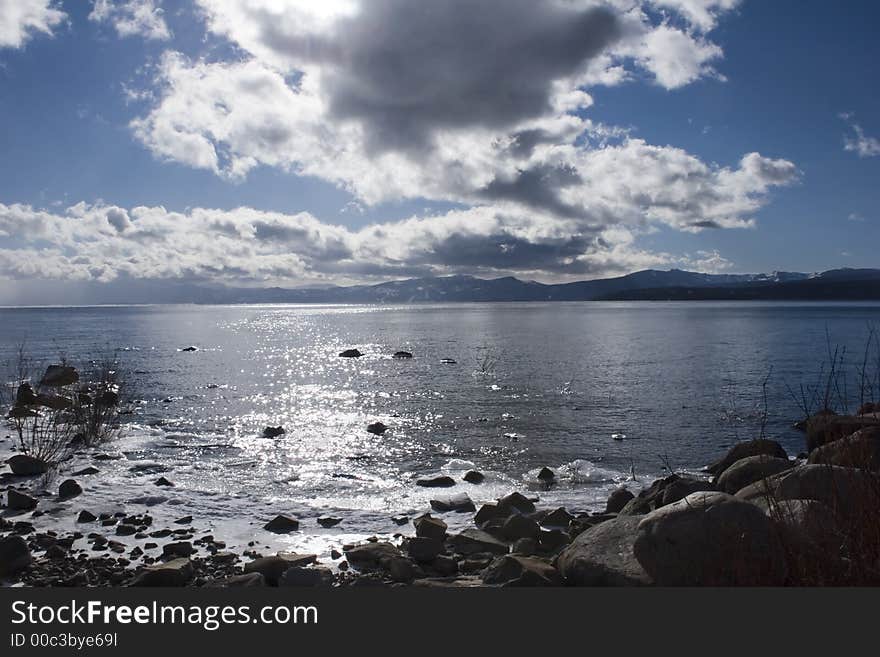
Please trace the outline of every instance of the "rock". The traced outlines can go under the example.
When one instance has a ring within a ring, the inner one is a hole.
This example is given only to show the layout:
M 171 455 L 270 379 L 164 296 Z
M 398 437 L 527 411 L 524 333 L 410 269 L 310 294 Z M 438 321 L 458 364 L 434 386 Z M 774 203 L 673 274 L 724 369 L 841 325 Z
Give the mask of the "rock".
M 406 546 L 407 552 L 411 558 L 420 563 L 430 562 L 443 552 L 443 542 L 435 538 L 421 537 L 413 537 L 408 540 Z
M 481 526 L 486 523 L 500 516 L 497 504 L 491 503 L 486 503 L 477 512 L 474 517 L 474 521 L 477 526 Z
M 89 466 L 73 473 L 71 476 L 85 476 L 97 474 L 101 471 L 93 466 Z
M 409 516 L 400 514 L 402 515 L 397 515 L 392 517 L 392 521 L 397 525 L 400 526 L 407 524 L 409 521 Z
M 70 499 L 79 495 L 82 494 L 83 490 L 81 486 L 73 479 L 68 479 L 60 484 L 58 495 L 63 500 Z
M 650 513 L 640 521 L 632 552 L 657 585 L 664 586 L 782 585 L 786 577 L 785 554 L 777 531 L 768 517 L 755 505 L 722 492 L 696 492 L 681 500 Z
M 364 355 L 357 349 L 347 349 L 339 353 L 339 357 L 346 358 L 358 358 Z
M 193 522 L 193 518 L 190 514 L 186 516 L 182 517 L 175 520 L 174 521 L 175 524 L 184 525 L 189 525 Z
M 188 557 L 196 552 L 196 551 L 191 542 L 187 541 L 179 541 L 165 544 L 162 551 L 162 555 L 164 558 L 173 557 Z
M 482 483 L 485 479 L 485 475 L 480 472 L 473 470 L 466 472 L 463 478 L 464 481 L 473 484 L 478 484 Z
M 175 485 L 164 477 L 159 477 L 154 483 L 154 485 L 162 487 L 172 487 Z
M 262 435 L 266 438 L 275 438 L 282 435 L 286 433 L 285 429 L 281 426 L 266 426 L 263 431 Z
M 718 488 L 724 492 L 733 494 L 749 485 L 785 471 L 793 467 L 792 462 L 787 459 L 778 458 L 766 455 L 757 455 L 741 459 L 730 466 L 719 476 L 716 482 Z
M 14 488 L 9 488 L 7 491 L 7 506 L 10 510 L 19 511 L 29 511 L 35 509 L 38 504 L 38 500 L 35 498 Z
M 45 552 L 45 557 L 49 559 L 62 559 L 68 557 L 68 551 L 58 544 L 55 544 L 48 547 Z
M 76 523 L 87 523 L 94 522 L 98 518 L 93 514 L 86 510 L 81 510 L 77 518 Z
M 811 452 L 821 446 L 849 436 L 862 429 L 880 426 L 880 419 L 872 415 L 860 416 L 816 415 L 807 420 L 806 434 L 807 450 Z
M 331 584 L 333 577 L 330 569 L 319 567 L 312 568 L 300 567 L 291 567 L 283 573 L 278 583 L 279 586 L 286 587 L 313 587 Z
M 181 587 L 186 585 L 192 578 L 194 574 L 194 568 L 189 558 L 179 558 L 164 563 L 148 566 L 132 581 L 131 586 L 166 587 Z
M 524 514 L 535 513 L 535 507 L 534 503 L 519 492 L 513 492 L 506 496 L 499 499 L 497 504 L 497 508 L 500 515 L 506 516 L 515 511 Z
M 345 556 L 351 565 L 357 568 L 368 568 L 387 567 L 389 561 L 393 558 L 401 556 L 399 549 L 391 543 L 385 542 L 376 542 L 352 546 L 344 549 Z
M 450 536 L 449 542 L 455 552 L 465 555 L 470 555 L 480 553 L 505 554 L 509 551 L 508 545 L 493 536 L 482 530 L 469 528 L 458 534 Z
M 122 523 L 116 526 L 116 535 L 123 536 L 133 535 L 137 533 L 137 527 L 130 524 Z
M 539 535 L 538 540 L 539 548 L 547 553 L 554 553 L 566 546 L 571 542 L 571 536 L 567 532 L 556 529 L 550 530 L 542 530 Z
M 264 529 L 274 533 L 283 534 L 298 530 L 299 526 L 299 521 L 286 515 L 280 514 L 264 525 Z
M 455 486 L 456 483 L 454 479 L 448 476 L 438 476 L 433 478 L 419 479 L 416 481 L 416 485 L 423 487 L 437 488 L 440 487 L 450 487 Z
M 759 438 L 751 441 L 740 443 L 732 447 L 722 459 L 707 467 L 706 471 L 716 476 L 720 476 L 726 469 L 741 459 L 751 456 L 762 455 L 766 455 L 778 458 L 788 459 L 788 455 L 779 443 L 772 440 Z
M 22 382 L 17 389 L 15 397 L 14 406 L 21 407 L 31 406 L 36 404 L 38 398 L 30 383 L 26 382 Z
M 546 467 L 542 467 L 537 475 L 537 479 L 543 483 L 548 484 L 554 482 L 556 477 L 555 473 L 550 469 Z
M 372 434 L 381 436 L 389 429 L 384 423 L 380 422 L 375 422 L 367 425 L 367 432 Z
M 540 521 L 541 526 L 546 527 L 568 528 L 569 525 L 573 517 L 565 508 L 560 507 L 546 514 Z
M 30 418 L 39 417 L 39 413 L 26 407 L 20 406 L 14 406 L 8 413 L 6 417 L 10 419 L 15 419 Z
M 527 537 L 516 540 L 511 546 L 511 553 L 527 556 L 535 555 L 539 549 L 539 542 L 533 538 Z
M 583 532 L 557 557 L 556 564 L 567 584 L 578 586 L 642 586 L 651 584 L 652 580 L 633 553 L 633 547 L 642 518 L 638 516 L 620 516 L 589 528 Z
M 442 576 L 452 576 L 458 573 L 459 569 L 457 561 L 452 557 L 444 555 L 439 555 L 430 565 L 431 568 Z
M 281 552 L 274 556 L 260 557 L 244 565 L 244 574 L 258 573 L 263 576 L 267 585 L 276 586 L 284 573 L 291 568 L 305 566 L 316 562 L 316 554 L 300 554 L 288 552 Z
M 329 528 L 337 525 L 342 522 L 342 518 L 333 517 L 327 516 L 322 516 L 317 519 L 317 523 L 321 526 L 325 528 Z
M 236 575 L 223 579 L 217 580 L 207 585 L 210 587 L 219 587 L 234 588 L 245 587 L 249 588 L 254 587 L 262 587 L 266 586 L 266 582 L 264 578 L 260 573 L 253 572 L 244 574 Z
M 706 480 L 689 477 L 679 477 L 664 488 L 660 506 L 668 505 L 678 501 L 684 498 L 691 493 L 715 490 L 715 485 L 711 482 Z
M 12 575 L 29 566 L 32 561 L 31 553 L 26 541 L 20 536 L 15 535 L 11 535 L 0 539 L 0 577 L 4 577 Z
M 73 406 L 73 400 L 67 397 L 59 395 L 40 393 L 37 397 L 36 405 L 53 410 L 59 411 L 68 409 Z
M 614 490 L 609 497 L 606 503 L 605 513 L 618 513 L 625 507 L 627 503 L 635 497 L 635 495 L 625 487 L 621 487 Z
M 99 392 L 96 396 L 95 401 L 97 405 L 107 408 L 111 408 L 117 406 L 120 401 L 120 396 L 118 392 L 114 390 L 106 389 Z
M 769 489 L 777 500 L 809 499 L 822 502 L 836 512 L 843 513 L 849 509 L 859 507 L 854 501 L 863 499 L 867 495 L 875 495 L 879 485 L 877 476 L 864 470 L 831 465 L 807 464 L 793 469 L 766 480 L 765 490 Z M 754 484 L 738 492 L 736 497 L 744 499 L 756 499 L 760 494 L 750 494 L 750 490 L 758 484 Z
M 63 387 L 79 382 L 79 375 L 77 371 L 74 367 L 63 365 L 51 365 L 47 367 L 39 385 L 49 387 Z
M 638 515 L 645 514 L 681 499 L 694 492 L 714 490 L 714 485 L 708 481 L 691 477 L 683 477 L 676 474 L 672 474 L 664 478 L 653 482 L 649 488 L 640 491 L 638 495 L 625 504 L 620 511 L 620 515 Z
M 440 541 L 445 539 L 448 525 L 442 519 L 432 517 L 429 513 L 416 518 L 413 522 L 417 537 L 431 538 Z
M 511 554 L 498 557 L 492 561 L 482 575 L 483 582 L 490 585 L 517 586 L 559 586 L 563 582 L 557 570 L 550 564 L 537 558 Z
M 198 351 L 198 347 L 194 346 L 186 346 L 188 347 L 181 348 L 180 351 L 183 352 L 194 352 Z
M 22 454 L 18 454 L 9 458 L 6 462 L 14 475 L 23 476 L 31 476 L 43 474 L 47 472 L 49 468 L 46 462 L 33 456 Z
M 472 512 L 477 509 L 470 497 L 465 492 L 445 498 L 429 500 L 431 508 L 438 512 Z
M 521 538 L 531 538 L 536 539 L 539 535 L 541 530 L 537 522 L 525 516 L 517 514 L 512 514 L 504 523 L 500 531 L 506 540 L 513 542 Z
M 809 455 L 808 464 L 827 464 L 855 468 L 861 468 L 876 472 L 880 470 L 880 426 L 862 429 L 849 436 L 823 445 L 817 448 Z
M 396 359 L 409 359 L 413 358 L 413 353 L 406 351 L 396 351 L 392 357 Z

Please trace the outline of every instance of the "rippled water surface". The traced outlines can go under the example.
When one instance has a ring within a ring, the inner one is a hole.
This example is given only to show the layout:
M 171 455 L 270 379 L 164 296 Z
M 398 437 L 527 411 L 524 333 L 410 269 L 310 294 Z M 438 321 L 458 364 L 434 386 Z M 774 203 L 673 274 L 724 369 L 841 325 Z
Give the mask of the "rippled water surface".
M 152 504 L 170 514 L 193 513 L 244 538 L 276 511 L 296 512 L 303 520 L 303 533 L 283 539 L 293 543 L 394 531 L 390 515 L 426 509 L 430 498 L 466 490 L 477 502 L 532 485 L 537 469 L 546 465 L 557 471 L 560 481 L 553 489 L 536 491 L 544 502 L 576 509 L 598 509 L 612 487 L 635 476 L 636 486 L 663 472 L 664 466 L 698 470 L 736 440 L 754 437 L 760 429 L 761 382 L 771 368 L 768 432 L 797 454 L 802 438 L 789 428 L 800 412 L 784 384 L 814 383 L 826 351 L 826 332 L 858 359 L 871 322 L 880 323 L 879 305 L 722 303 L 535 303 L 402 306 L 190 306 L 0 309 L 0 360 L 9 361 L 22 342 L 30 353 L 48 363 L 63 353 L 74 359 L 118 351 L 127 384 L 125 392 L 135 410 L 122 441 L 106 448 L 125 458 L 101 463 L 102 472 L 76 505 Z M 488 474 L 481 486 L 463 484 L 441 492 L 414 486 L 415 478 L 442 472 L 458 477 L 472 467 Z M 322 531 L 312 520 L 325 513 L 345 518 L 337 528 Z M 287 432 L 278 439 L 261 438 L 263 426 L 281 424 Z M 391 427 L 383 437 L 367 433 L 366 425 L 377 420 Z M 337 353 L 353 346 L 366 354 L 360 359 L 338 358 Z M 152 483 L 160 471 L 177 486 L 159 490 Z M 397 349 L 413 352 L 412 360 L 391 359 Z M 82 454 L 70 469 L 90 460 Z M 199 351 L 181 352 L 189 344 Z

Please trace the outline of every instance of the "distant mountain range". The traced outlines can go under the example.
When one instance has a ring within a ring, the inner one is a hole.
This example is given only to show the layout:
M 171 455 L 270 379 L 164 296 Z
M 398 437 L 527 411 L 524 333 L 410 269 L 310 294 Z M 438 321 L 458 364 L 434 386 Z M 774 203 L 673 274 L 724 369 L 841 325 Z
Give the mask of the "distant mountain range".
M 188 301 L 199 303 L 408 303 L 441 302 L 636 300 L 704 300 L 721 299 L 744 300 L 753 299 L 880 300 L 880 269 L 838 269 L 815 274 L 776 272 L 769 274 L 707 274 L 677 270 L 645 270 L 617 278 L 557 284 L 546 284 L 509 277 L 484 279 L 468 276 L 419 278 L 369 285 L 295 289 L 273 288 L 217 288 L 190 290 Z

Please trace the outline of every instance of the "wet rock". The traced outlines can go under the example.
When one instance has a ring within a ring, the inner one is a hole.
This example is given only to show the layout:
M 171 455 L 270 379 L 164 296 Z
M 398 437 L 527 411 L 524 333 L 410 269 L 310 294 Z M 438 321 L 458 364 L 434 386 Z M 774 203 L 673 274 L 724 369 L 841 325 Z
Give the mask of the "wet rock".
M 449 497 L 430 500 L 430 504 L 431 508 L 438 512 L 470 512 L 475 511 L 476 507 L 470 497 L 465 493 L 461 493 Z
M 76 523 L 89 523 L 94 522 L 98 518 L 93 514 L 86 510 L 81 510 L 77 518 Z
M 196 551 L 191 542 L 187 541 L 166 543 L 163 547 L 162 553 L 164 558 L 175 557 L 188 557 L 196 552 Z
M 244 565 L 245 574 L 258 573 L 262 575 L 269 586 L 276 586 L 282 576 L 288 569 L 296 567 L 303 567 L 316 562 L 316 554 L 301 554 L 289 552 L 281 552 L 276 555 L 258 558 Z
M 173 483 L 164 477 L 159 477 L 154 483 L 154 485 L 162 487 L 173 487 L 174 485 Z
M 443 552 L 443 542 L 435 538 L 421 537 L 413 537 L 407 541 L 406 548 L 407 552 L 411 558 L 420 563 L 430 562 Z
M 535 506 L 533 502 L 519 492 L 514 492 L 498 500 L 497 507 L 500 515 L 508 515 L 515 511 L 524 514 L 535 513 Z
M 474 517 L 474 521 L 477 526 L 480 527 L 484 524 L 500 516 L 501 515 L 498 509 L 498 505 L 493 503 L 488 503 L 481 506 L 481 507 Z
M 827 464 L 855 468 L 862 468 L 876 472 L 880 470 L 880 426 L 862 429 L 844 438 L 828 443 L 817 448 L 809 455 L 808 464 Z
M 409 521 L 409 517 L 406 515 L 397 515 L 392 517 L 392 521 L 397 525 L 400 526 L 407 524 Z
M 717 479 L 717 486 L 721 491 L 733 494 L 749 485 L 793 468 L 793 464 L 790 460 L 764 455 L 756 455 L 739 460 L 727 468 Z
M 578 586 L 641 586 L 651 584 L 651 578 L 635 557 L 633 547 L 642 518 L 638 516 L 621 516 L 585 530 L 558 557 L 556 563 L 567 584 Z
M 329 569 L 321 567 L 310 567 L 312 568 L 294 566 L 284 572 L 279 581 L 278 585 L 282 587 L 310 587 L 325 586 L 331 583 L 333 578 L 332 573 Z
M 4 577 L 15 574 L 30 565 L 32 561 L 31 553 L 26 542 L 21 536 L 12 535 L 0 539 L 0 577 Z
M 513 514 L 506 520 L 501 528 L 501 532 L 505 539 L 512 542 L 522 538 L 531 538 L 536 539 L 540 533 L 540 527 L 535 521 L 525 516 L 517 514 Z
M 473 470 L 466 472 L 462 479 L 466 482 L 477 485 L 482 483 L 485 479 L 485 475 L 480 472 Z
M 285 429 L 281 426 L 266 426 L 263 430 L 262 435 L 266 438 L 275 438 L 282 435 L 286 433 Z
M 416 518 L 413 522 L 417 537 L 431 538 L 441 542 L 445 539 L 448 526 L 446 522 L 438 518 L 434 518 L 429 513 Z
M 478 529 L 469 528 L 458 534 L 450 536 L 449 542 L 455 552 L 464 555 L 471 555 L 479 553 L 506 554 L 509 550 L 507 543 L 503 542 L 486 532 Z
M 333 517 L 327 516 L 322 516 L 317 519 L 317 523 L 321 526 L 327 528 L 333 527 L 337 525 L 342 522 L 342 518 Z
M 380 436 L 384 434 L 388 429 L 388 428 L 384 423 L 380 422 L 375 422 L 367 425 L 367 432 L 376 435 Z
M 137 527 L 133 525 L 123 523 L 116 526 L 116 534 L 120 536 L 124 536 L 133 535 L 137 533 Z
M 567 528 L 574 517 L 563 507 L 560 507 L 548 513 L 541 519 L 540 524 L 545 527 L 552 527 Z
M 561 577 L 555 567 L 543 560 L 537 558 L 511 554 L 499 557 L 492 561 L 482 575 L 483 582 L 490 585 L 517 586 L 559 586 L 562 582 Z
M 632 552 L 657 585 L 672 586 L 781 585 L 786 577 L 785 555 L 776 529 L 770 519 L 755 505 L 722 492 L 696 492 L 679 501 L 652 512 L 640 521 Z
M 456 483 L 454 479 L 448 476 L 438 476 L 431 478 L 419 479 L 415 482 L 417 486 L 434 488 L 443 487 L 450 487 L 455 486 Z
M 538 543 L 539 547 L 543 552 L 553 554 L 569 544 L 571 541 L 571 537 L 569 533 L 556 529 L 542 530 L 538 537 Z
M 551 469 L 543 466 L 537 475 L 537 479 L 541 482 L 545 484 L 549 484 L 555 482 L 556 477 L 555 473 Z
M 9 488 L 7 491 L 7 506 L 10 510 L 19 511 L 29 511 L 35 509 L 38 504 L 38 500 L 35 498 L 14 488 Z
M 20 476 L 31 476 L 43 474 L 48 471 L 48 464 L 42 460 L 32 456 L 21 454 L 10 457 L 6 462 L 13 474 Z
M 74 367 L 63 365 L 51 365 L 47 367 L 39 385 L 49 387 L 63 387 L 79 382 L 79 375 L 77 371 Z
M 358 358 L 364 355 L 357 349 L 347 349 L 339 353 L 339 357 L 346 358 Z
M 68 479 L 60 484 L 58 494 L 62 500 L 67 500 L 82 494 L 83 490 L 81 486 L 74 479 Z
M 139 573 L 132 582 L 130 586 L 169 587 L 183 587 L 193 578 L 194 570 L 192 562 L 187 558 L 178 558 L 167 562 L 149 566 Z
M 406 351 L 397 351 L 391 356 L 395 359 L 411 359 L 414 355 L 410 352 Z
M 174 522 L 175 524 L 184 525 L 188 525 L 192 523 L 194 518 L 190 515 L 188 515 L 175 520 Z
M 89 466 L 73 473 L 71 476 L 85 476 L 97 474 L 101 471 L 93 466 Z
M 775 441 L 767 439 L 756 439 L 751 441 L 740 443 L 732 447 L 722 459 L 707 467 L 706 471 L 714 475 L 719 476 L 729 467 L 739 460 L 747 457 L 761 455 L 766 455 L 778 458 L 788 459 L 788 455 L 779 443 Z
M 605 511 L 607 513 L 617 513 L 621 512 L 628 502 L 636 496 L 625 487 L 619 487 L 612 492 L 607 501 Z
M 344 552 L 347 559 L 351 565 L 357 568 L 368 568 L 386 567 L 391 559 L 402 556 L 399 549 L 391 543 L 385 542 L 376 542 L 344 547 Z
M 299 529 L 299 521 L 287 515 L 279 514 L 265 525 L 264 524 L 264 529 L 274 533 L 285 534 Z

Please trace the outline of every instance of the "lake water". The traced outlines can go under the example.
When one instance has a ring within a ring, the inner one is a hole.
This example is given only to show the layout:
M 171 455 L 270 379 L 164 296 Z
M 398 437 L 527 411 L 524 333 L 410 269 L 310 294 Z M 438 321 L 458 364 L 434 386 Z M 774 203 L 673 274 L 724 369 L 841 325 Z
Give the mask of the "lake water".
M 391 515 L 427 511 L 429 499 L 466 490 L 478 504 L 516 489 L 534 488 L 536 471 L 545 465 L 557 471 L 558 483 L 549 490 L 532 490 L 548 506 L 563 505 L 572 510 L 600 510 L 610 490 L 625 481 L 636 488 L 665 473 L 665 467 L 696 472 L 735 442 L 759 435 L 762 410 L 761 383 L 772 367 L 766 432 L 795 454 L 802 450 L 802 436 L 789 427 L 802 415 L 785 385 L 814 384 L 826 353 L 826 332 L 860 362 L 869 324 L 880 324 L 880 304 L 653 303 L 586 303 L 470 304 L 398 306 L 178 306 L 0 309 L 0 361 L 10 361 L 21 342 L 30 354 L 48 363 L 63 353 L 74 360 L 117 351 L 134 410 L 121 441 L 103 448 L 125 458 L 98 463 L 102 474 L 81 480 L 87 492 L 67 504 L 73 508 L 142 510 L 147 496 L 167 498 L 149 508 L 154 517 L 191 515 L 233 546 L 254 538 L 285 548 L 324 550 L 342 540 L 396 532 Z M 486 473 L 486 483 L 439 490 L 416 487 L 415 479 L 443 472 L 459 479 L 471 467 Z M 259 527 L 277 512 L 295 513 L 302 521 L 302 531 L 282 538 L 270 535 Z M 344 518 L 340 526 L 324 530 L 314 520 L 324 513 Z M 263 426 L 281 424 L 287 433 L 276 439 L 261 438 Z M 365 427 L 376 420 L 391 427 L 383 437 L 369 434 Z M 91 463 L 91 454 L 81 454 L 64 468 L 68 472 Z M 337 353 L 352 346 L 366 354 L 358 359 L 338 358 Z M 175 488 L 156 488 L 157 471 L 175 483 Z M 411 361 L 390 358 L 397 349 L 413 352 Z M 857 403 L 857 384 L 852 380 L 846 393 Z M 470 518 L 450 515 L 450 524 L 470 522 Z M 58 509 L 58 525 L 73 521 Z M 192 344 L 197 352 L 179 351 Z

